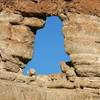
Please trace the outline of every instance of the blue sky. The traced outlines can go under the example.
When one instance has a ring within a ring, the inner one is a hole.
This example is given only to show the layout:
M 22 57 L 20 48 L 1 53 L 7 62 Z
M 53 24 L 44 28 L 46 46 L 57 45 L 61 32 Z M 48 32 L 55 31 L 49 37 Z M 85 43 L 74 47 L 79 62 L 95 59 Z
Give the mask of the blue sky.
M 47 74 L 56 73 L 60 73 L 61 71 L 60 66 L 60 62 L 63 61 L 68 62 L 70 61 L 70 57 L 65 53 L 64 44 L 64 37 L 62 31 L 63 24 L 62 23 L 61 19 L 57 16 L 50 16 L 52 17 L 47 17 L 46 20 L 44 27 L 41 29 L 37 30 L 35 38 L 35 41 L 33 49 L 34 49 L 32 60 L 29 62 L 23 71 L 24 74 L 27 75 L 29 71 L 30 68 L 34 68 L 36 70 L 37 74 L 45 75 Z

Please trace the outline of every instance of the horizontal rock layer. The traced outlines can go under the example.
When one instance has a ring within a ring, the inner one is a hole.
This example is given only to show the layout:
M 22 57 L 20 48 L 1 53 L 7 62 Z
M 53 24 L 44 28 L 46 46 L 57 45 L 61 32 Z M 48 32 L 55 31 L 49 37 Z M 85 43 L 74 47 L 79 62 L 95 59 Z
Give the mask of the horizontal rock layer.
M 89 0 L 88 1 L 86 0 L 0 0 L 0 7 L 1 11 L 3 9 L 10 9 L 12 11 L 21 12 L 25 15 L 27 15 L 27 13 L 30 15 L 32 15 L 33 12 L 33 15 L 38 16 L 36 15 L 41 16 L 42 13 L 43 16 L 43 12 L 45 14 L 53 15 L 54 13 L 54 15 L 62 13 L 66 13 L 67 11 L 81 13 L 90 14 L 100 16 L 100 1 L 98 0 L 91 0 L 93 1 Z M 38 15 L 39 13 L 40 15 Z

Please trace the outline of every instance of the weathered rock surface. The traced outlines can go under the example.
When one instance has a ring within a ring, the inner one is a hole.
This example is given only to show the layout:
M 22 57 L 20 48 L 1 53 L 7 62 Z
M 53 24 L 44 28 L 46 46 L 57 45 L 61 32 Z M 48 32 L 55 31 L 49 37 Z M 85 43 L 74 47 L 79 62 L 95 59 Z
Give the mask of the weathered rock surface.
M 65 72 L 65 74 L 67 77 L 76 76 L 75 69 L 73 67 L 69 66 L 64 62 L 61 62 L 61 69 L 64 74 Z
M 100 38 L 99 34 L 100 32 L 100 18 L 95 16 L 80 14 L 76 14 L 78 13 L 73 14 L 69 13 L 68 16 L 69 16 L 69 20 L 66 22 L 65 20 L 63 31 L 64 31 L 65 41 L 65 46 L 66 50 L 70 55 L 72 59 L 72 61 L 75 67 L 76 74 L 81 77 L 82 76 L 83 78 L 83 76 L 87 77 L 92 76 L 90 77 L 94 76 L 99 77 L 100 69 L 100 54 L 99 56 L 100 52 L 99 50 L 100 46 L 99 40 Z
M 47 85 L 48 87 L 49 88 L 45 87 L 40 87 L 36 85 L 39 83 L 34 83 L 31 85 L 24 84 L 22 83 L 18 83 L 3 81 L 0 80 L 0 94 L 1 100 L 8 100 L 8 97 L 11 100 L 15 99 L 17 100 L 21 100 L 19 99 L 24 100 L 55 100 L 55 98 L 59 100 L 61 99 L 64 100 L 68 99 L 69 100 L 90 100 L 88 99 L 99 100 L 100 98 L 100 90 L 98 89 L 88 88 L 80 89 L 76 88 L 78 89 L 68 88 L 69 87 L 74 87 L 70 84 L 69 86 L 67 81 L 65 82 L 58 81 Z M 61 83 L 58 83 L 59 82 Z
M 100 100 L 100 43 L 100 1 L 98 0 L 42 0 L 0 0 L 0 100 L 14 100 L 56 100 L 54 99 L 61 100 Z M 46 16 L 50 15 L 58 15 L 62 18 L 64 25 L 63 29 L 65 42 L 65 49 L 72 59 L 71 63 L 66 63 L 62 61 L 61 66 L 62 73 L 56 74 L 51 74 L 47 76 L 42 76 L 36 75 L 35 70 L 30 70 L 29 76 L 22 75 L 22 71 L 26 64 L 30 61 L 32 57 L 32 53 L 34 53 L 34 39 L 36 30 L 44 26 Z
M 8 8 L 12 10 L 13 11 L 19 12 L 19 11 L 23 13 L 25 14 L 23 15 L 28 15 L 26 14 L 33 15 L 31 14 L 35 15 L 33 14 L 38 15 L 36 14 L 41 13 L 40 15 L 37 16 L 41 16 L 42 13 L 43 16 L 43 13 L 50 14 L 52 14 L 65 13 L 68 11 L 72 12 L 83 13 L 95 15 L 100 16 L 100 1 L 98 0 L 91 0 L 93 1 L 89 0 L 88 1 L 86 0 L 0 0 L 0 7 L 1 11 L 3 9 L 8 9 Z

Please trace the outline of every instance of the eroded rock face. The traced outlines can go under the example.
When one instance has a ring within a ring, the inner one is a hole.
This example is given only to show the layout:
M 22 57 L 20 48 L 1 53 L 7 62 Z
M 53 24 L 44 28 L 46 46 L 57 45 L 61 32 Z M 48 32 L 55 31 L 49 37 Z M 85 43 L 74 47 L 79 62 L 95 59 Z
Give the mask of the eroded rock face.
M 25 65 L 32 57 L 33 49 L 34 37 L 34 33 L 31 29 L 30 27 L 41 27 L 44 23 L 45 22 L 41 19 L 36 18 L 32 17 L 28 18 L 24 18 L 22 15 L 18 14 L 10 13 L 5 10 L 5 11 L 0 12 L 0 52 L 1 60 L 0 64 L 1 64 L 0 68 L 3 70 L 5 70 L 17 73 L 22 70 L 21 69 L 22 67 L 23 69 Z
M 100 45 L 100 8 L 100 1 L 98 0 L 41 0 L 0 0 L 0 100 L 8 100 L 8 98 L 11 100 L 56 100 L 54 99 L 61 100 L 100 100 L 100 49 L 99 51 Z M 65 50 L 70 56 L 72 60 L 70 63 L 61 62 L 62 73 L 57 74 L 53 74 L 46 76 L 40 76 L 36 75 L 35 70 L 31 69 L 28 76 L 22 75 L 22 70 L 30 59 L 32 58 L 32 53 L 34 53 L 34 38 L 36 29 L 43 27 L 47 15 L 58 15 L 62 17 L 64 25 L 63 30 L 65 42 Z
M 76 73 L 77 71 L 77 75 L 82 76 L 91 76 L 91 77 L 95 76 L 99 76 L 100 63 L 99 58 L 100 60 L 100 50 L 99 52 L 100 45 L 99 41 L 100 35 L 99 37 L 100 29 L 100 18 L 99 18 L 95 16 L 80 14 L 73 14 L 69 13 L 68 15 L 69 17 L 69 21 L 65 22 L 64 30 L 63 28 L 65 35 L 64 33 L 65 37 L 65 47 L 67 51 L 68 52 L 69 52 L 72 59 L 73 64 L 74 62 Z

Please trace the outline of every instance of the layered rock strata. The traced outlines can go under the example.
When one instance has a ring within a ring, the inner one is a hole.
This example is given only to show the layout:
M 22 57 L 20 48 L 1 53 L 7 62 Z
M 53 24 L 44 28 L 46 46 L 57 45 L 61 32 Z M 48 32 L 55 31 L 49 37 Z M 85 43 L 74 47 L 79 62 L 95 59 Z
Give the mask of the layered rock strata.
M 100 1 L 98 0 L 61 0 L 0 0 L 0 100 L 14 100 L 56 100 L 54 99 L 61 100 L 100 100 L 100 50 L 99 52 L 100 44 L 99 36 L 100 32 Z M 46 76 L 42 76 L 36 75 L 34 70 L 31 70 L 29 76 L 25 76 L 21 73 L 26 64 L 30 61 L 32 57 L 32 53 L 34 53 L 34 38 L 36 30 L 40 28 L 44 25 L 46 17 L 51 15 L 59 15 L 63 20 L 64 27 L 63 28 L 64 37 L 65 43 L 64 42 L 66 52 L 71 56 L 72 62 L 70 63 L 61 62 L 62 73 L 57 74 L 53 74 Z

